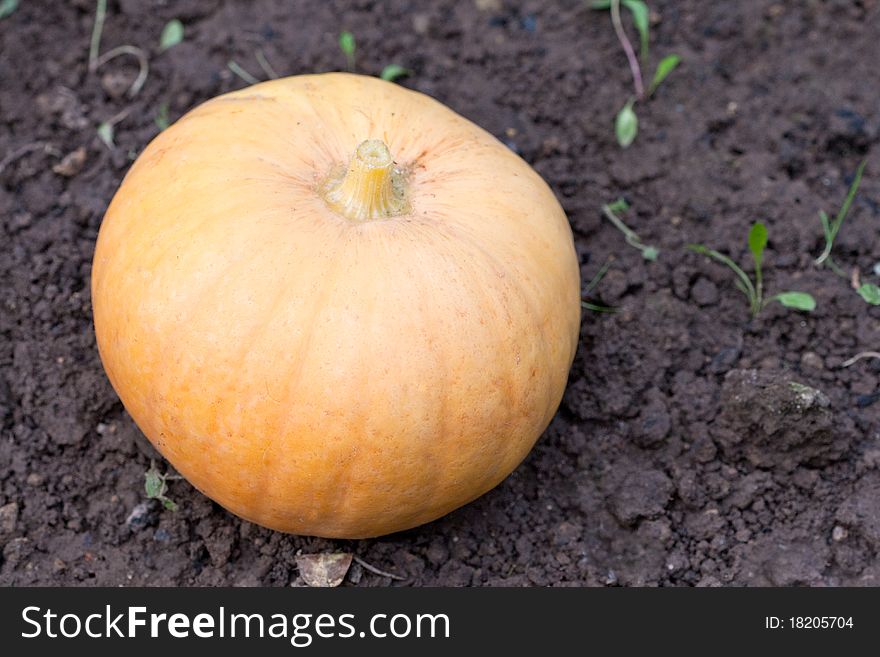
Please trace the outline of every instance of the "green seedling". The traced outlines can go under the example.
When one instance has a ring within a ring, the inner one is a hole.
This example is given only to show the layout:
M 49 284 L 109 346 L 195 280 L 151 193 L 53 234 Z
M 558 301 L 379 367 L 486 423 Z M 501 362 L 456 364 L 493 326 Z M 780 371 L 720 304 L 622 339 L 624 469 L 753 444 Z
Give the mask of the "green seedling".
M 2 0 L 0 3 L 0 20 L 4 19 L 11 15 L 17 8 L 19 4 L 19 0 Z
M 679 64 L 682 59 L 677 55 L 668 55 L 661 59 L 656 68 L 650 84 L 646 89 L 642 68 L 648 65 L 650 36 L 649 25 L 649 9 L 646 3 L 641 0 L 596 0 L 590 4 L 593 9 L 610 11 L 613 28 L 626 56 L 633 80 L 635 94 L 615 116 L 615 134 L 620 147 L 627 148 L 634 140 L 638 131 L 638 122 L 634 107 L 635 101 L 644 101 L 651 97 L 659 86 Z M 640 53 L 638 57 L 626 33 L 621 17 L 621 4 L 632 14 L 633 22 L 640 37 Z
M 169 106 L 168 102 L 163 102 L 159 107 L 156 115 L 154 119 L 154 123 L 160 131 L 166 130 L 170 125 L 169 110 Z
M 608 259 L 605 263 L 591 280 L 584 290 L 584 296 L 588 296 L 598 285 L 607 272 L 611 264 L 611 259 Z M 582 307 L 588 310 L 596 312 L 609 313 L 617 312 L 617 309 L 609 306 L 594 303 L 583 300 L 581 302 Z
M 159 473 L 156 467 L 155 462 L 151 461 L 150 469 L 145 474 L 145 491 L 148 498 L 160 501 L 167 510 L 174 511 L 178 511 L 178 505 L 166 496 L 168 489 L 167 480 L 181 479 L 180 476 Z
M 615 119 L 615 135 L 618 142 L 621 147 L 626 148 L 635 140 L 638 132 L 638 118 L 633 108 L 634 100 L 630 99 L 622 109 L 618 113 Z
M 836 264 L 831 256 L 834 241 L 849 211 L 858 190 L 867 161 L 863 160 L 858 167 L 843 203 L 832 222 L 824 211 L 819 211 L 819 216 L 825 239 L 825 246 L 822 252 L 815 260 L 815 264 L 819 265 L 826 264 L 841 275 L 845 275 Z
M 163 28 L 160 38 L 160 52 L 177 45 L 183 41 L 184 35 L 184 27 L 182 23 L 179 19 L 172 19 Z
M 623 233 L 628 244 L 639 250 L 645 259 L 651 261 L 656 261 L 660 252 L 656 247 L 644 244 L 636 233 L 626 225 L 618 215 L 618 213 L 626 211 L 631 206 L 623 199 L 621 198 L 610 204 L 606 204 L 602 206 L 602 212 L 604 216 L 610 220 L 615 227 Z
M 354 72 L 356 65 L 356 41 L 354 35 L 350 32 L 344 31 L 339 34 L 339 47 L 346 59 L 347 70 Z M 393 81 L 399 78 L 411 75 L 412 71 L 398 64 L 389 64 L 383 68 L 379 76 L 381 80 L 389 81 Z
M 251 85 L 257 84 L 261 81 L 251 74 L 241 66 L 235 60 L 230 60 L 227 64 L 228 69 L 248 84 Z
M 100 123 L 96 130 L 98 136 L 102 142 L 106 145 L 108 149 L 112 150 L 115 148 L 115 144 L 114 140 L 115 132 L 113 125 L 107 121 Z
M 391 64 L 384 67 L 380 74 L 380 79 L 388 81 L 393 81 L 399 78 L 411 75 L 412 71 L 402 66 L 395 64 Z
M 228 69 L 245 82 L 250 85 L 258 84 L 262 81 L 249 72 L 234 60 L 230 60 L 227 64 Z M 269 62 L 262 50 L 258 49 L 254 54 L 257 62 L 263 71 L 267 79 L 278 79 L 279 75 Z
M 834 242 L 848 214 L 859 188 L 867 160 L 863 160 L 858 166 L 844 201 L 833 220 L 832 221 L 824 211 L 819 211 L 819 216 L 825 240 L 825 246 L 822 252 L 815 260 L 815 264 L 819 266 L 826 265 L 836 274 L 843 277 L 847 277 L 846 273 L 835 261 L 831 255 Z M 858 284 L 856 276 L 853 284 L 858 294 L 868 303 L 872 305 L 880 305 L 880 287 L 871 283 Z M 879 262 L 874 268 L 875 274 L 880 274 Z
M 857 289 L 858 294 L 868 303 L 872 305 L 880 305 L 880 287 L 871 283 L 865 283 L 860 285 Z
M 808 293 L 796 291 L 786 291 L 765 299 L 764 295 L 762 271 L 763 253 L 767 245 L 768 237 L 766 226 L 761 222 L 757 222 L 751 226 L 748 236 L 748 245 L 754 260 L 755 276 L 754 281 L 729 257 L 725 255 L 700 244 L 691 244 L 687 247 L 695 252 L 709 257 L 723 264 L 732 270 L 736 276 L 735 281 L 736 287 L 746 295 L 749 303 L 750 312 L 753 317 L 757 316 L 766 305 L 773 301 L 777 301 L 786 307 L 804 311 L 811 311 L 815 309 L 816 303 L 813 297 Z
M 339 34 L 339 47 L 346 59 L 347 65 L 347 70 L 354 71 L 356 62 L 356 41 L 354 35 L 350 32 L 344 31 Z
M 94 73 L 100 66 L 121 55 L 130 55 L 137 59 L 139 66 L 139 71 L 138 75 L 128 90 L 128 95 L 131 99 L 136 96 L 145 83 L 149 73 L 149 63 L 146 53 L 140 48 L 130 45 L 124 45 L 114 48 L 103 54 L 100 54 L 100 45 L 106 14 L 107 0 L 96 0 L 95 20 L 91 36 L 89 52 L 89 72 Z

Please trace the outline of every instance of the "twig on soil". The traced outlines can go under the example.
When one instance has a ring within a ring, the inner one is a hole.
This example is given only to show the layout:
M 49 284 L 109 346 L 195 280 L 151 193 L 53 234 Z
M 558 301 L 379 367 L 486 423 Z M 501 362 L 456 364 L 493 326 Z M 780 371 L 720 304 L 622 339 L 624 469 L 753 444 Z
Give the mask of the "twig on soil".
M 99 57 L 95 61 L 94 70 L 117 56 L 128 54 L 137 58 L 139 65 L 139 71 L 138 75 L 128 90 L 128 97 L 134 98 L 143 86 L 149 74 L 149 64 L 147 55 L 143 50 L 137 47 L 129 45 L 123 45 L 112 49 Z
M 250 85 L 257 84 L 261 81 L 259 80 L 244 69 L 234 60 L 230 60 L 226 66 L 236 75 Z
M 872 351 L 866 351 L 860 353 L 845 361 L 841 365 L 841 367 L 848 367 L 852 365 L 858 361 L 865 358 L 873 358 L 880 359 L 880 352 Z
M 22 157 L 32 152 L 42 149 L 46 154 L 60 156 L 60 152 L 48 142 L 39 141 L 27 144 L 9 153 L 0 160 L 0 173 L 2 173 L 5 167 Z
M 405 577 L 383 571 L 365 561 L 356 555 L 352 555 L 353 560 L 355 561 L 367 570 L 375 574 L 393 579 L 399 581 L 406 581 Z
M 279 75 L 272 66 L 266 57 L 262 49 L 258 49 L 255 53 L 255 57 L 260 66 L 268 78 L 272 79 L 276 79 L 280 77 Z

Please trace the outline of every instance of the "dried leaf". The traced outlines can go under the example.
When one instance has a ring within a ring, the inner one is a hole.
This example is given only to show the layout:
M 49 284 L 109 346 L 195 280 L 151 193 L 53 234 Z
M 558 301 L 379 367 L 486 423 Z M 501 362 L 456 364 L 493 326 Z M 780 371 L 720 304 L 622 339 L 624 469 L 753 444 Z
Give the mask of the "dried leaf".
M 58 163 L 52 167 L 53 171 L 58 174 L 65 177 L 72 177 L 78 174 L 82 169 L 86 161 L 87 153 L 85 147 L 80 147 L 69 153 Z
M 352 555 L 348 553 L 322 553 L 320 554 L 311 554 L 299 555 L 295 557 L 299 572 L 305 583 L 311 587 L 335 587 L 340 585 L 344 579 L 352 563 Z

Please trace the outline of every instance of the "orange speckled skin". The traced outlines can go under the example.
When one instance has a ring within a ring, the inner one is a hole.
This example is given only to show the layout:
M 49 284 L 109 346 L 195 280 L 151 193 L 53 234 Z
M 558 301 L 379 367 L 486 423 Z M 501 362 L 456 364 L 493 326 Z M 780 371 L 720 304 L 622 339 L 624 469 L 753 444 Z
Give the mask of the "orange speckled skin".
M 209 100 L 160 134 L 134 163 L 106 213 L 97 244 L 92 275 L 94 319 L 100 353 L 109 378 L 129 413 L 156 447 L 195 487 L 234 513 L 267 527 L 298 534 L 353 538 L 382 535 L 431 521 L 491 490 L 520 463 L 553 416 L 561 399 L 580 333 L 579 271 L 568 221 L 550 189 L 531 168 L 488 133 L 427 96 L 375 78 L 336 73 L 275 80 Z M 410 214 L 358 224 L 334 213 L 317 193 L 318 183 L 368 138 L 384 139 L 398 163 L 409 170 Z

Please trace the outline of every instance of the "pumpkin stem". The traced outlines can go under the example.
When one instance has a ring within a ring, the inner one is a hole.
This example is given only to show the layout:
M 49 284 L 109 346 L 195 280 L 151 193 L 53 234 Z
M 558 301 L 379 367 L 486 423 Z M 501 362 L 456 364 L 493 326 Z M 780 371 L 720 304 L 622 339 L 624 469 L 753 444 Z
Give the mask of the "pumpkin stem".
M 409 209 L 405 187 L 405 176 L 395 165 L 389 149 L 382 140 L 371 139 L 362 142 L 358 147 L 348 166 L 332 173 L 321 187 L 321 194 L 330 207 L 347 218 L 356 221 L 383 219 L 406 213 Z

